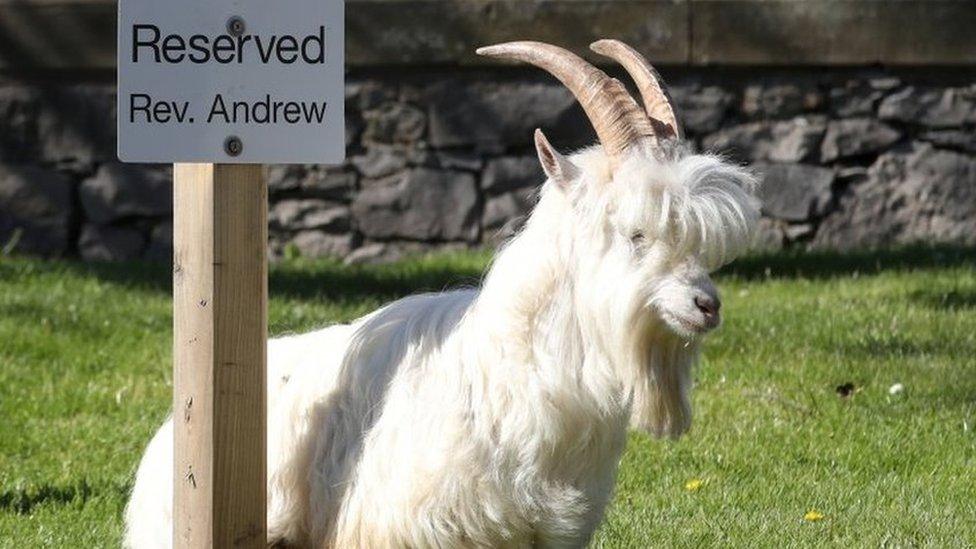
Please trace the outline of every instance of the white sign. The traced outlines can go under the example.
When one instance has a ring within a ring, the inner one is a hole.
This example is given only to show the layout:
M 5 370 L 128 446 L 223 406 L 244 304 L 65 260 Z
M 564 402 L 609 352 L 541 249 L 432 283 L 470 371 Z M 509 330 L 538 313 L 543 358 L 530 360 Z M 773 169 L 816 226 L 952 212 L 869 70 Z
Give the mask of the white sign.
M 120 0 L 119 5 L 118 64 L 118 159 L 129 162 L 298 163 L 340 163 L 344 156 L 344 0 Z

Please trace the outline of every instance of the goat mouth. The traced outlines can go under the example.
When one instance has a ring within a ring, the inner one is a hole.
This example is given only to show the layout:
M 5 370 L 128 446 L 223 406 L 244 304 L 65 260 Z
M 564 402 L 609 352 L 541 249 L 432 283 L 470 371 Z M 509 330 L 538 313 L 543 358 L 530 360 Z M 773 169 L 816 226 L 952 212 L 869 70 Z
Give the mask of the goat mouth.
M 719 323 L 718 317 L 713 317 L 704 321 L 698 321 L 674 314 L 667 311 L 662 311 L 662 316 L 666 322 L 672 329 L 676 328 L 680 335 L 695 337 L 703 335 L 717 327 Z

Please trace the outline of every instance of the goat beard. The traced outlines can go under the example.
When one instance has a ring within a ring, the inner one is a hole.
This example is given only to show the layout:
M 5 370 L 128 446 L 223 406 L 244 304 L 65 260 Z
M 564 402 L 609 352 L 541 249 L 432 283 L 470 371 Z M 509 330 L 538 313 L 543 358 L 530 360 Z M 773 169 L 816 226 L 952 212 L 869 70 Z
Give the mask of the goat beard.
M 589 331 L 584 330 L 582 337 L 596 336 L 598 348 L 609 359 L 614 375 L 630 405 L 630 427 L 646 432 L 658 438 L 666 437 L 677 438 L 690 428 L 692 420 L 690 397 L 693 367 L 699 355 L 700 338 L 685 338 L 674 332 L 648 305 L 650 299 L 644 293 L 645 287 L 632 293 L 626 290 L 630 285 L 622 284 L 623 291 L 616 293 L 594 314 L 582 316 Z
M 629 343 L 623 347 L 628 349 L 631 356 L 624 359 L 623 363 L 627 365 L 631 399 L 631 426 L 659 437 L 677 438 L 690 428 L 692 419 L 690 396 L 692 381 L 692 370 L 699 354 L 699 341 L 680 338 L 660 322 L 646 317 L 636 318 L 628 335 Z

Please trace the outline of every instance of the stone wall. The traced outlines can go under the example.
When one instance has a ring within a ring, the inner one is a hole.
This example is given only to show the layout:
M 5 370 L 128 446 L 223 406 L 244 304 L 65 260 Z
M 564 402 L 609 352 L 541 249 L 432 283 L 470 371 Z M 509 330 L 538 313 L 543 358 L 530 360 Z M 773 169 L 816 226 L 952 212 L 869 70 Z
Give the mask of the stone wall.
M 923 241 L 976 245 L 976 77 L 970 69 L 888 70 L 664 67 L 689 138 L 701 149 L 717 151 L 754 168 L 763 178 L 764 221 L 758 247 L 773 248 L 794 246 L 845 249 Z M 341 166 L 269 166 L 271 247 L 274 254 L 337 255 L 352 261 L 375 261 L 436 247 L 490 246 L 511 232 L 529 209 L 542 176 L 531 145 L 532 129 L 542 127 L 556 146 L 565 152 L 592 143 L 595 136 L 569 92 L 545 75 L 515 67 L 419 69 L 357 69 L 349 75 L 346 88 L 348 160 Z M 166 261 L 171 251 L 171 172 L 168 166 L 121 165 L 114 159 L 114 88 L 97 82 L 56 85 L 11 79 L 0 83 L 0 246 L 22 253 L 101 260 L 145 258 Z

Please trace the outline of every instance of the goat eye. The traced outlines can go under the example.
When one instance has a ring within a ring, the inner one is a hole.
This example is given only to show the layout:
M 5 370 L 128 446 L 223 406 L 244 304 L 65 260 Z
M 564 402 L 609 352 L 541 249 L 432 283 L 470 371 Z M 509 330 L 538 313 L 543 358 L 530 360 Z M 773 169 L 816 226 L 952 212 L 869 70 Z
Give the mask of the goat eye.
M 645 241 L 645 234 L 641 231 L 635 231 L 630 237 L 633 244 L 638 245 L 642 245 Z

